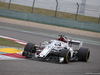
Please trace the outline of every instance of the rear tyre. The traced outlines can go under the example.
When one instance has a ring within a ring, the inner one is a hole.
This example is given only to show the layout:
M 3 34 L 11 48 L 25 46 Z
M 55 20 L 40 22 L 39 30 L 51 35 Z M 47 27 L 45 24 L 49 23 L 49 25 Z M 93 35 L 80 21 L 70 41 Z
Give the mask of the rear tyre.
M 69 50 L 68 49 L 65 49 L 61 50 L 61 51 L 59 55 L 60 59 L 62 56 L 64 58 L 63 62 L 66 63 L 68 63 L 70 60 L 71 54 Z M 59 59 L 59 61 L 60 61 L 60 60 Z
M 32 53 L 35 53 L 36 51 L 36 49 L 35 44 L 31 43 L 27 43 L 27 45 L 26 45 L 22 54 L 22 56 L 26 56 L 27 58 L 31 58 L 32 57 Z
M 88 48 L 80 48 L 78 54 L 79 61 L 82 61 L 87 62 L 89 58 L 90 54 L 90 52 Z

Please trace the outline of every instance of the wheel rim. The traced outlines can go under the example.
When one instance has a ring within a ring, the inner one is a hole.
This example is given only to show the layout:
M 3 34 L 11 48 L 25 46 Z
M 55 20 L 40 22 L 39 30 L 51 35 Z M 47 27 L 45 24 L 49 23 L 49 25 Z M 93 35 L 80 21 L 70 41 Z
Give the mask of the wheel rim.
M 90 50 L 88 50 L 86 56 L 86 63 L 88 61 L 90 54 Z
M 68 63 L 70 59 L 70 51 L 68 51 L 66 55 L 66 63 Z

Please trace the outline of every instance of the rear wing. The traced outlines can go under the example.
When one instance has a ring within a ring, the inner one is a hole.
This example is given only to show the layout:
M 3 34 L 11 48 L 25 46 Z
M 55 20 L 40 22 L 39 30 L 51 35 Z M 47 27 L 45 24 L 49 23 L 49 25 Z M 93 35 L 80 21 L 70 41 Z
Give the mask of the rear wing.
M 78 45 L 80 49 L 81 46 L 82 48 L 83 42 L 82 41 L 72 40 L 68 40 L 69 42 L 70 43 L 74 45 Z
M 69 39 L 65 36 L 63 35 L 59 35 L 61 39 L 62 37 L 64 40 L 64 42 L 69 42 L 69 44 L 78 45 L 80 49 L 81 46 L 82 48 L 83 42 L 81 41 L 73 40 Z

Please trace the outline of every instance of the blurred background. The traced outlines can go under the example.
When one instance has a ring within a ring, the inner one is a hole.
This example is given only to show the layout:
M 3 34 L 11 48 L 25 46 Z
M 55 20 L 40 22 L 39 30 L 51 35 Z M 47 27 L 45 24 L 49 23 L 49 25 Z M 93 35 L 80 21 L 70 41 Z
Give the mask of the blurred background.
M 100 0 L 0 0 L 0 8 L 12 10 L 17 11 L 19 11 L 31 13 L 44 15 L 49 16 L 55 17 L 59 18 L 70 19 L 81 21 L 90 22 L 96 23 L 100 23 Z

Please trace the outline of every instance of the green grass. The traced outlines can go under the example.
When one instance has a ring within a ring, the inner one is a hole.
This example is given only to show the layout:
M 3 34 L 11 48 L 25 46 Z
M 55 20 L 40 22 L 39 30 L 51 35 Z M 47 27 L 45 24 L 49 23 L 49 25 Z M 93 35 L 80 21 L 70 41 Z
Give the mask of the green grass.
M 2 38 L 0 38 L 0 46 L 7 46 L 14 47 L 23 48 L 24 46 L 16 42 Z
M 24 6 L 15 4 L 11 4 L 10 6 L 10 10 L 19 11 L 28 12 L 26 13 L 31 13 L 32 11 L 32 7 Z M 49 16 L 53 16 L 54 18 L 55 11 L 51 10 L 44 9 L 38 8 L 34 8 L 34 12 L 33 13 L 35 14 L 39 14 Z M 78 15 L 78 21 L 82 21 L 89 22 L 98 23 L 98 18 L 94 17 L 84 16 L 82 15 Z M 69 19 L 75 20 L 75 14 L 70 13 L 60 12 L 58 10 L 57 15 L 56 17 L 60 18 Z M 7 9 L 8 9 L 8 3 L 6 3 L 0 2 L 0 8 Z

